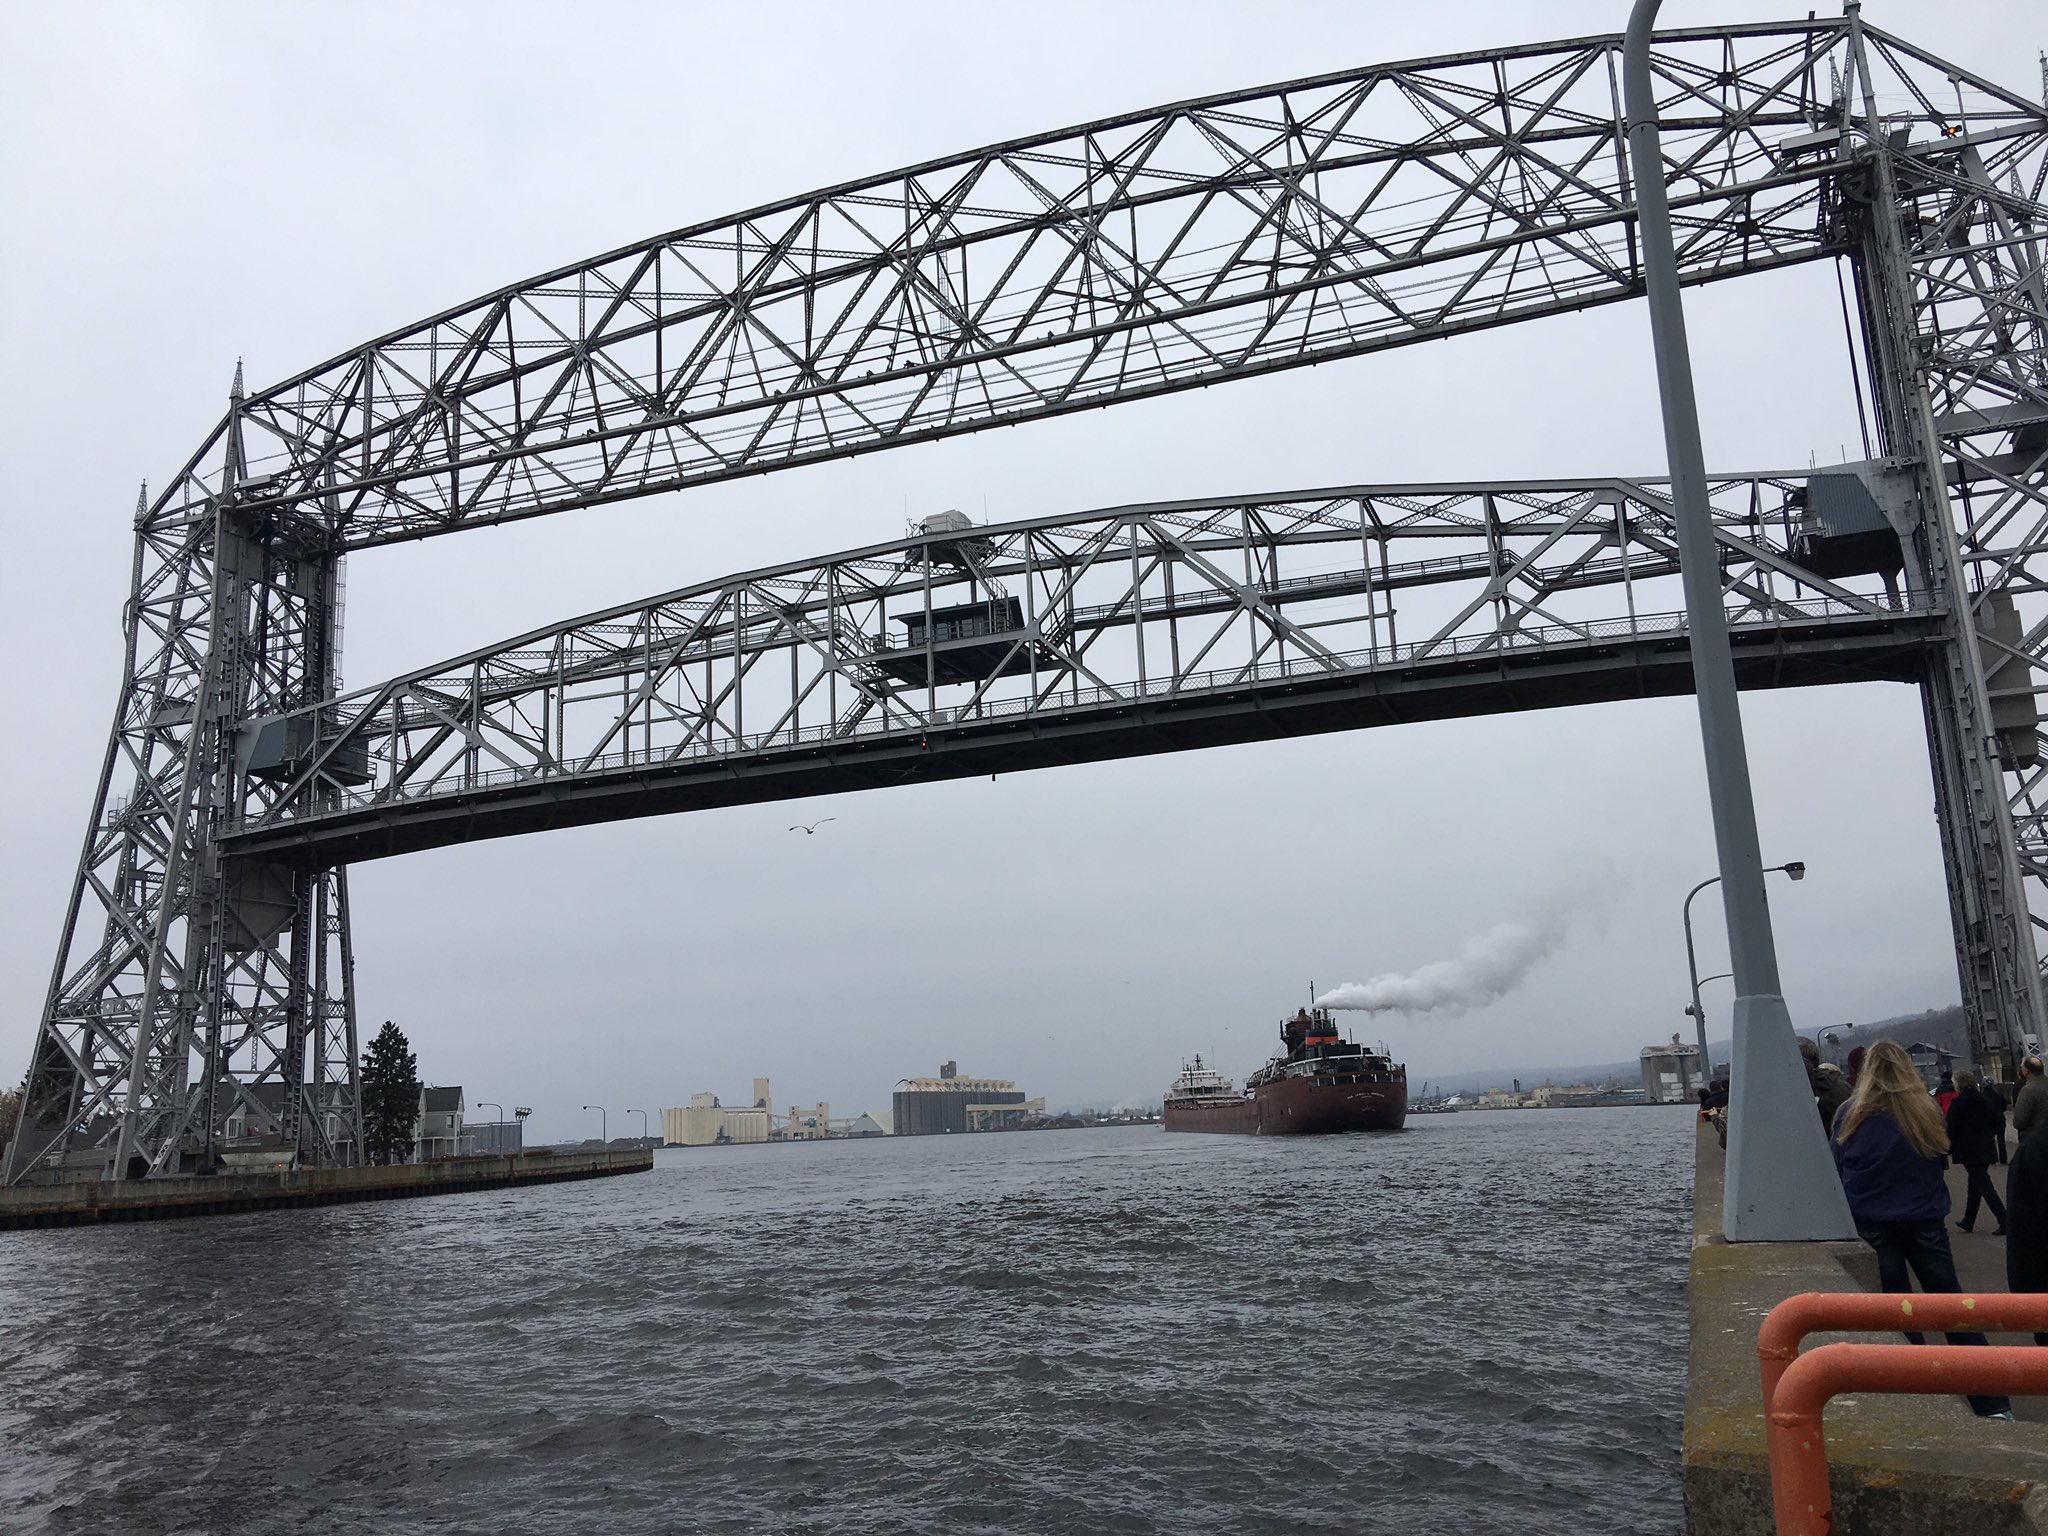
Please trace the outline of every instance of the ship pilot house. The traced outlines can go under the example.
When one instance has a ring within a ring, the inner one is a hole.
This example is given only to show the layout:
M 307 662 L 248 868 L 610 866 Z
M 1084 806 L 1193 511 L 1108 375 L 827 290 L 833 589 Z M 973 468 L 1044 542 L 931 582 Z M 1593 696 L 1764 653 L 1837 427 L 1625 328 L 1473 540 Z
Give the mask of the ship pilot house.
M 969 575 L 978 594 L 975 600 L 895 615 L 905 629 L 903 647 L 884 649 L 871 658 L 877 669 L 910 686 L 975 682 L 991 677 L 1028 673 L 1033 665 L 1021 602 L 980 572 L 993 551 L 993 540 L 973 533 L 973 522 L 959 511 L 943 511 L 923 520 L 918 530 L 928 541 L 905 550 L 905 564 L 950 567 Z

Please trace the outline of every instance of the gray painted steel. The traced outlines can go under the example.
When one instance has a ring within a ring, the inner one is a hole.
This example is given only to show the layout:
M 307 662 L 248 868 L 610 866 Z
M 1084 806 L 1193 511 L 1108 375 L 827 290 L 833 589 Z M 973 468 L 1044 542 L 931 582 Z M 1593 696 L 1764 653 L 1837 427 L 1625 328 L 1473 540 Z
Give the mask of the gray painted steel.
M 1731 1240 L 1825 1240 L 1854 1237 L 1854 1225 L 1817 1117 L 1793 1109 L 1810 1097 L 1781 990 L 1709 501 L 1650 59 L 1652 28 L 1662 0 L 1635 0 L 1624 49 L 1624 89 L 1646 283 L 1691 645 L 1690 650 L 1733 977 L 1736 990 L 1724 1235 Z M 1705 1055 L 1704 1022 L 1695 981 L 1691 1001 Z
M 1191 102 L 981 150 L 671 233 L 483 296 L 261 391 L 233 391 L 227 416 L 158 495 L 139 501 L 125 675 L 31 1064 L 10 1181 L 54 1169 L 167 1175 L 207 1158 L 237 1105 L 321 1163 L 359 1146 L 345 859 L 571 822 L 996 767 L 1683 688 L 1673 522 L 1648 482 L 1388 488 L 1050 520 L 981 538 L 942 523 L 917 542 L 619 608 L 337 699 L 335 654 L 345 552 L 987 428 L 1622 301 L 1645 291 L 1619 95 L 1618 36 L 1386 65 Z M 1901 540 L 1896 574 L 1846 552 L 1828 578 L 1796 559 L 1795 476 L 1716 481 L 1716 557 L 1744 683 L 1911 676 L 1923 686 L 1964 986 L 1979 1054 L 1995 1053 L 2038 1014 L 2030 895 L 2048 890 L 2048 819 L 2038 754 L 1998 757 L 1994 707 L 2033 694 L 2048 638 L 2048 413 L 2040 257 L 2048 120 L 2040 105 L 1850 18 L 1661 33 L 1651 54 L 1684 283 L 1720 280 L 1827 258 L 1851 262 L 1883 465 Z M 1026 633 L 916 666 L 902 654 L 908 612 L 1016 596 Z M 1978 632 L 1995 596 L 2016 602 L 2018 644 Z M 291 1084 L 274 1112 L 257 1088 Z

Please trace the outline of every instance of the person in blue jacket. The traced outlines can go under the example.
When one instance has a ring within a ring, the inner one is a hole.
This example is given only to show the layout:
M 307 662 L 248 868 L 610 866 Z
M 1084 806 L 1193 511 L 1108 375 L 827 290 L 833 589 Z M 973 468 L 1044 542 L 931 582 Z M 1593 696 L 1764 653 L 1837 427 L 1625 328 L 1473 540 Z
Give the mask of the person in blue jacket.
M 1894 1042 L 1884 1040 L 1869 1048 L 1851 1098 L 1837 1112 L 1831 1134 L 1832 1149 L 1859 1237 L 1876 1251 L 1882 1291 L 1911 1292 L 1910 1273 L 1927 1293 L 1958 1293 L 1962 1290 L 1945 1226 L 1951 1206 L 1945 1175 L 1949 1140 L 1942 1116 L 1903 1049 Z M 2004 1396 L 1970 1396 L 1971 1409 L 1983 1417 L 2012 1418 L 2010 1403 Z M 1985 1344 L 1982 1333 L 1949 1333 L 1951 1344 Z M 1924 1342 L 1920 1333 L 1907 1334 L 1912 1343 Z

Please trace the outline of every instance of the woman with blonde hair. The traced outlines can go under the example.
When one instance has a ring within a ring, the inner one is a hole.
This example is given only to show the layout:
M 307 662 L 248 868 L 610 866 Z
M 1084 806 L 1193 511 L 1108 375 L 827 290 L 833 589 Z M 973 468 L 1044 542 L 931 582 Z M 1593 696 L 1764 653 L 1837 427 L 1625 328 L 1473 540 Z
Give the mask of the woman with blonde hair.
M 1941 1113 L 1904 1050 L 1894 1042 L 1884 1040 L 1869 1048 L 1852 1095 L 1837 1112 L 1831 1134 L 1832 1149 L 1859 1237 L 1876 1251 L 1882 1291 L 1910 1293 L 1914 1276 L 1927 1293 L 1959 1293 L 1961 1289 L 1945 1226 L 1951 1205 L 1945 1174 L 1949 1140 Z M 2001 1396 L 1971 1396 L 1971 1408 L 1982 1417 L 2012 1418 L 2009 1401 Z M 1983 1334 L 1950 1333 L 1950 1344 L 1984 1344 Z M 1923 1342 L 1921 1334 L 1906 1335 L 1913 1343 Z

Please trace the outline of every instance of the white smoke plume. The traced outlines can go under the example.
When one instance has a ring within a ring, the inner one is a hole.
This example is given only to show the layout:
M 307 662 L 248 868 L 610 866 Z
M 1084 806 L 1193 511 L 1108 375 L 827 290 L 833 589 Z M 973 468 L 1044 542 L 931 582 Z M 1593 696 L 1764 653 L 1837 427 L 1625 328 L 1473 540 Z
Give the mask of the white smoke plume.
M 1559 920 L 1534 925 L 1507 921 L 1466 942 L 1456 959 L 1435 961 L 1407 974 L 1386 973 L 1362 983 L 1347 983 L 1315 999 L 1318 1006 L 1332 1009 L 1371 1012 L 1457 1012 L 1489 1005 L 1519 986 L 1533 966 L 1556 948 L 1564 936 L 1566 925 Z

